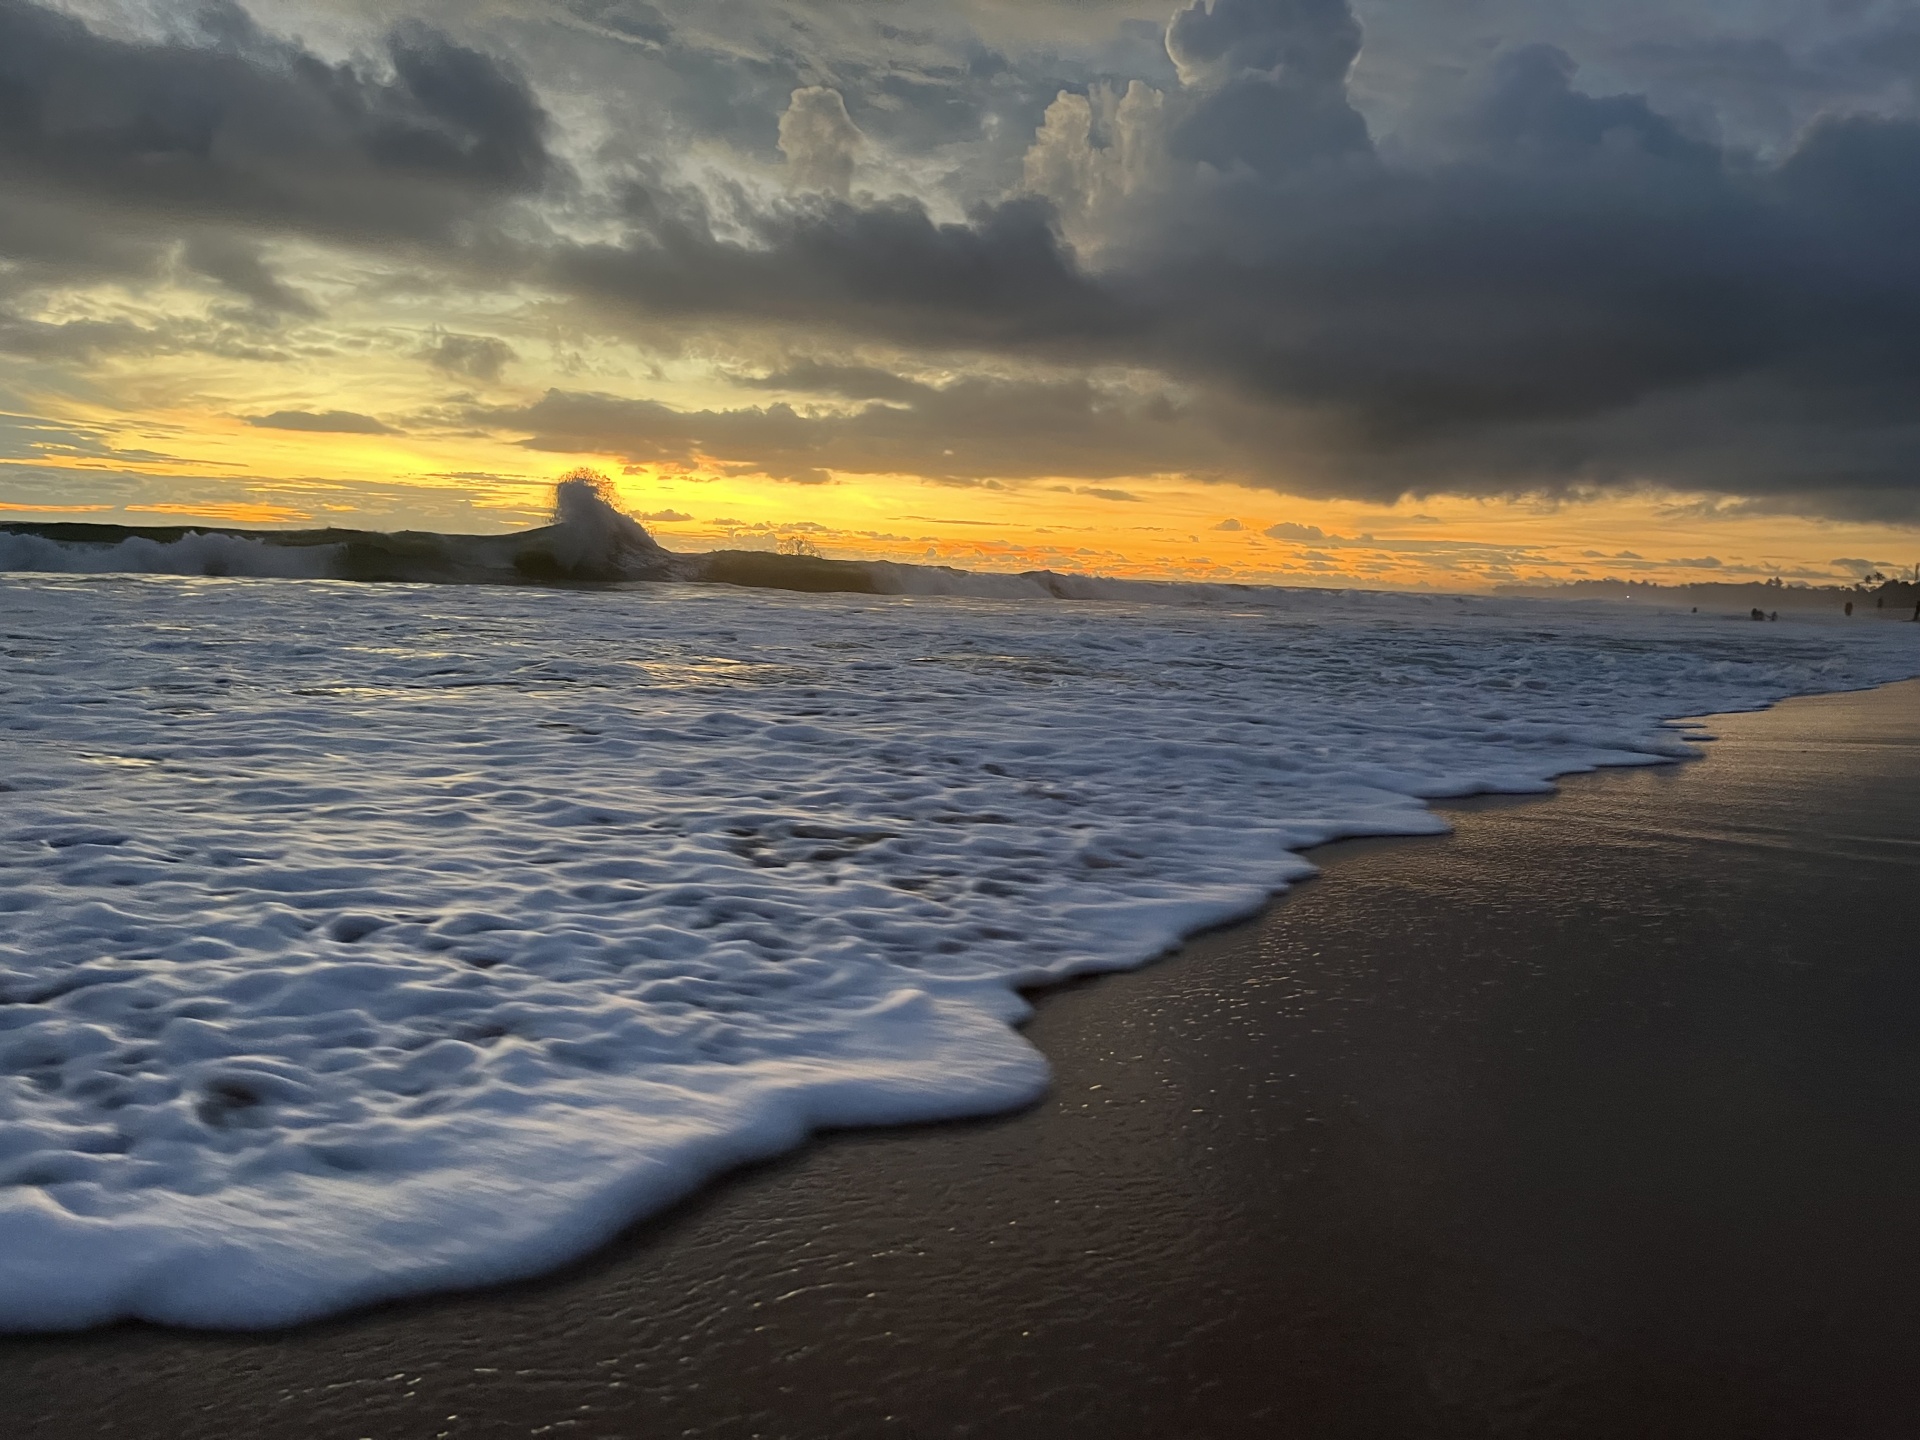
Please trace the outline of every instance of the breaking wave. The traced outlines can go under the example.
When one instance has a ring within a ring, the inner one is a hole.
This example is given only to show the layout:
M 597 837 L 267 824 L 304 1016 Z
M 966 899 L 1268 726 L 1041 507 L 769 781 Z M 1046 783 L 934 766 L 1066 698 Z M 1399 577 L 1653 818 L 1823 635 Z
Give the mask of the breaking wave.
M 789 591 L 1020 600 L 1101 600 L 1152 603 L 1229 603 L 1286 591 L 1273 587 L 1123 580 L 1042 570 L 1017 573 L 972 572 L 944 566 L 841 560 L 746 550 L 681 553 L 665 550 L 639 522 L 619 510 L 598 478 L 580 474 L 556 484 L 552 518 L 547 526 L 501 536 L 329 529 L 281 531 L 194 527 L 136 527 L 82 523 L 0 524 L 0 571 L 70 574 L 132 574 L 466 584 L 561 584 L 641 582 L 700 582 Z
M 89 574 L 126 573 L 440 583 L 574 583 L 695 578 L 636 521 L 619 511 L 597 479 L 571 476 L 557 484 L 551 524 L 499 537 L 418 531 L 383 532 L 340 529 L 281 531 L 186 527 L 135 527 L 87 524 L 11 524 L 0 527 L 0 570 Z
M 335 546 L 265 543 L 246 534 L 188 531 L 175 536 L 122 527 L 49 525 L 31 530 L 14 525 L 0 531 L 0 570 L 68 574 L 138 573 L 196 576 L 247 576 L 263 578 L 326 578 L 334 573 Z M 86 532 L 121 532 L 116 534 L 70 536 L 61 532 L 71 530 Z

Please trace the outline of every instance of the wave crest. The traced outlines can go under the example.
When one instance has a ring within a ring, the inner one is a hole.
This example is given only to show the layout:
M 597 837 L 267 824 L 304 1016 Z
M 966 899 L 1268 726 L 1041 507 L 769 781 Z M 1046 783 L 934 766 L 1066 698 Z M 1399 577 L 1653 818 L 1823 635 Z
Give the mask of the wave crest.
M 166 539 L 136 532 L 92 542 L 17 530 L 0 533 L 0 571 L 29 571 L 74 574 L 133 573 L 271 578 L 328 578 L 337 546 L 273 544 L 244 534 L 191 531 Z M 115 527 L 76 527 L 104 531 Z
M 191 527 L 137 527 L 80 523 L 0 525 L 0 570 L 84 574 L 122 573 L 446 583 L 564 583 L 691 578 L 639 523 L 616 508 L 605 478 L 578 470 L 556 484 L 551 524 L 504 536 L 346 530 L 271 531 Z

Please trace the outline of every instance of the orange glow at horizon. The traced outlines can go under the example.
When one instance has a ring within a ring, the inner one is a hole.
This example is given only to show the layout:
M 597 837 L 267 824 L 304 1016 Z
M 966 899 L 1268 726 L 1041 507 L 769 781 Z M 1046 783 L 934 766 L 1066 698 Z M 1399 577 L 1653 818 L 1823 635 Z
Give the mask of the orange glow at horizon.
M 31 458 L 0 461 L 0 486 L 22 468 L 73 478 L 39 503 L 5 498 L 0 509 L 16 517 L 152 517 L 254 526 L 508 530 L 545 523 L 553 478 L 582 464 L 611 475 L 617 498 L 671 549 L 766 548 L 797 535 L 831 556 L 1010 571 L 1044 568 L 1138 578 L 1480 591 L 1502 583 L 1610 577 L 1668 582 L 1784 577 L 1822 584 L 1855 581 L 1866 566 L 1908 565 L 1899 552 L 1920 547 L 1910 531 L 1719 510 L 1695 497 L 1621 494 L 1574 502 L 1436 497 L 1390 505 L 1296 497 L 1248 485 L 1154 476 L 1091 482 L 1065 479 L 950 485 L 907 475 L 836 475 L 829 483 L 804 485 L 720 469 L 624 465 L 612 454 L 539 452 L 498 436 L 446 428 L 401 434 L 336 433 L 270 428 L 185 403 L 133 415 L 103 406 L 67 407 L 60 420 L 96 438 L 91 447 L 45 445 Z M 85 492 L 86 477 L 108 472 L 145 478 L 149 492 L 115 503 Z

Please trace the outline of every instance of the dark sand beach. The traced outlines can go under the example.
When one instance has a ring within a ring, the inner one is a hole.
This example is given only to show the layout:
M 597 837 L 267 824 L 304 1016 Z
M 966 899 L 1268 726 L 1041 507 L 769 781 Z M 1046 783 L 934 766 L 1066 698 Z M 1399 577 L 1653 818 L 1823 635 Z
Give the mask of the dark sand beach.
M 1703 763 L 1574 778 L 1556 799 L 1460 805 L 1451 838 L 1335 845 L 1317 855 L 1327 870 L 1250 923 L 1206 937 L 1147 971 L 1078 983 L 1042 998 L 1028 1033 L 1056 1065 L 1056 1088 L 1034 1111 L 976 1123 L 834 1136 L 721 1184 L 560 1276 L 501 1290 L 421 1301 L 277 1335 L 199 1335 L 140 1328 L 0 1341 L 0 1434 L 19 1440 L 95 1437 L 803 1437 L 1674 1436 L 1913 1436 L 1920 1420 L 1920 682 L 1715 721 L 1722 740 Z

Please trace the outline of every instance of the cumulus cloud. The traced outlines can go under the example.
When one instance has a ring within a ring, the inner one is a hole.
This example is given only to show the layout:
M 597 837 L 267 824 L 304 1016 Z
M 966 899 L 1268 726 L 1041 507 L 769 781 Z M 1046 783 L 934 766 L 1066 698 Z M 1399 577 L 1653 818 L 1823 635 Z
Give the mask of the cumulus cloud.
M 1185 84 L 1218 89 L 1246 78 L 1331 92 L 1341 90 L 1361 48 L 1361 26 L 1345 0 L 1194 0 L 1174 14 L 1166 32 L 1166 46 Z
M 1163 189 L 1168 179 L 1169 156 L 1164 93 L 1134 79 L 1122 93 L 1107 85 L 1096 85 L 1086 94 L 1062 91 L 1048 108 L 1033 142 L 1023 158 L 1023 184 L 1028 191 L 1047 198 L 1058 208 L 1067 234 L 1085 255 L 1092 255 L 1127 222 L 1130 207 Z
M 564 248 L 551 261 L 556 282 L 634 319 L 733 320 L 915 348 L 1030 357 L 1061 365 L 1126 362 L 1199 390 L 1217 428 L 1184 468 L 1206 470 L 1222 449 L 1257 459 L 1237 477 L 1316 494 L 1494 493 L 1646 485 L 1772 498 L 1817 513 L 1889 516 L 1920 513 L 1911 482 L 1917 437 L 1903 398 L 1920 351 L 1904 315 L 1920 289 L 1888 237 L 1907 232 L 1920 194 L 1920 125 L 1885 117 L 1829 118 L 1778 164 L 1763 165 L 1690 134 L 1638 96 L 1587 94 L 1569 57 L 1539 46 L 1512 51 L 1455 105 L 1442 158 L 1400 163 L 1376 153 L 1345 88 L 1360 32 L 1342 0 L 1218 0 L 1181 11 L 1167 33 L 1185 84 L 1154 101 L 1143 84 L 1056 97 L 1025 156 L 1019 197 L 943 222 L 912 200 L 767 209 L 731 217 L 729 232 L 684 196 L 648 191 L 622 242 Z
M 1272 173 L 1313 159 L 1366 153 L 1371 147 L 1367 127 L 1347 95 L 1346 81 L 1361 50 L 1362 32 L 1347 0 L 1195 0 L 1175 15 L 1167 30 L 1167 48 L 1192 99 L 1182 108 L 1172 140 L 1177 153 L 1221 169 L 1238 165 L 1259 173 Z
M 841 92 L 826 86 L 808 86 L 795 89 L 778 125 L 778 146 L 787 161 L 791 182 L 797 187 L 845 196 L 850 188 L 857 156 L 866 139 L 850 118 Z
M 1262 532 L 1267 538 L 1295 543 L 1324 543 L 1333 538 L 1320 528 L 1288 522 L 1282 522 L 1269 526 Z

